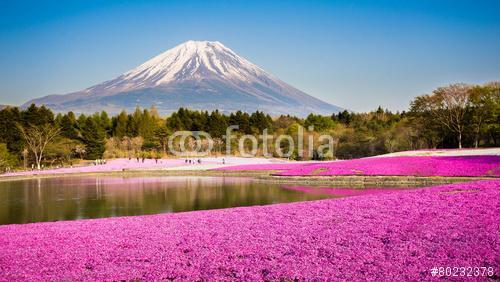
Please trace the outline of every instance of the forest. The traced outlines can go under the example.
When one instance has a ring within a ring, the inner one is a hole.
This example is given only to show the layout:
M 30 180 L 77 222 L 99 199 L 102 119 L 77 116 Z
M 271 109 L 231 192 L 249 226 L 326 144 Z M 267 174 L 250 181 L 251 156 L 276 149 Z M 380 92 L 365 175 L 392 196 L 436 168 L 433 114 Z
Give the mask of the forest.
M 154 106 L 150 109 L 137 109 L 132 113 L 123 112 L 112 117 L 105 111 L 88 115 L 70 112 L 56 114 L 46 107 L 32 105 L 24 110 L 17 107 L 6 107 L 0 110 L 0 169 L 25 169 L 72 165 L 82 159 L 92 160 L 125 157 L 159 158 L 168 156 L 168 137 L 176 131 L 206 131 L 215 141 L 215 154 L 222 153 L 226 128 L 231 125 L 238 125 L 237 135 L 259 135 L 265 129 L 274 136 L 285 134 L 295 136 L 300 125 L 306 128 L 306 135 L 328 134 L 335 140 L 334 149 L 325 159 L 350 159 L 406 150 L 416 150 L 426 148 L 457 148 L 498 147 L 500 143 L 500 81 L 483 85 L 453 84 L 437 88 L 431 93 L 417 97 L 410 103 L 408 111 L 394 112 L 379 107 L 373 111 L 364 113 L 344 111 L 327 116 L 312 114 L 304 118 L 287 115 L 274 117 L 259 111 L 253 113 L 237 112 L 231 113 L 198 111 L 182 108 L 166 117 L 160 115 Z M 318 159 L 316 154 L 301 154 L 293 152 L 291 159 Z M 288 146 L 284 143 L 278 146 Z

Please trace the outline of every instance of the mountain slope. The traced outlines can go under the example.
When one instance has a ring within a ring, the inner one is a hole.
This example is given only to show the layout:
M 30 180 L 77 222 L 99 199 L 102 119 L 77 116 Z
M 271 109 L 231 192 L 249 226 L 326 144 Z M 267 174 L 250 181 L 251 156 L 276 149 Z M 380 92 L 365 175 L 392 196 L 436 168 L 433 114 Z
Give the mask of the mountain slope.
M 188 41 L 153 58 L 116 78 L 80 91 L 64 95 L 51 95 L 27 102 L 24 106 L 31 104 L 44 104 L 56 111 L 72 111 L 80 113 L 86 113 L 104 110 L 115 114 L 123 109 L 130 111 L 137 106 L 148 107 L 154 104 L 161 113 L 168 113 L 174 111 L 181 107 L 186 107 L 191 109 L 210 110 L 218 109 L 225 112 L 241 110 L 249 112 L 259 110 L 274 114 L 292 114 L 302 116 L 312 113 L 330 114 L 342 109 L 313 97 L 276 78 L 237 54 L 219 42 L 201 41 Z

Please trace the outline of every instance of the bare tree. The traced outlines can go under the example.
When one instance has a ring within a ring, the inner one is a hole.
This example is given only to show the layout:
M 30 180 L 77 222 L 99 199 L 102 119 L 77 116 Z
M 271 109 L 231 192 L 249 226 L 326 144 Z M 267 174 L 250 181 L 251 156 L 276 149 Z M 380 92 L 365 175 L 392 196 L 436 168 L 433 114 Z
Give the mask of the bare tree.
M 216 153 L 216 157 L 217 156 L 221 153 L 223 145 L 224 144 L 222 139 L 220 138 L 214 138 L 213 140 L 215 148 Z
M 80 144 L 75 147 L 75 153 L 79 155 L 80 159 L 83 159 L 84 154 L 85 156 L 86 150 L 85 146 Z
M 134 153 L 135 157 L 140 157 L 138 156 L 142 155 L 142 147 L 144 143 L 144 139 L 140 136 L 129 139 L 130 140 L 131 148 Z
M 60 130 L 59 128 L 49 124 L 46 124 L 38 126 L 31 125 L 24 127 L 18 124 L 18 128 L 25 141 L 27 144 L 30 151 L 34 154 L 37 168 L 41 170 L 41 164 L 43 157 L 44 152 L 47 146 L 55 137 L 59 136 Z
M 426 95 L 418 97 L 412 102 L 412 111 L 428 113 L 433 120 L 449 129 L 452 132 L 456 134 L 459 148 L 462 148 L 462 138 L 466 122 L 466 114 L 470 107 L 470 94 L 471 86 L 460 83 L 458 84 L 453 84 L 445 87 L 441 87 L 435 90 L 432 95 Z
M 23 167 L 25 171 L 27 168 L 28 162 L 27 164 L 28 160 L 28 156 L 29 152 L 27 148 L 24 148 L 22 152 L 23 160 Z

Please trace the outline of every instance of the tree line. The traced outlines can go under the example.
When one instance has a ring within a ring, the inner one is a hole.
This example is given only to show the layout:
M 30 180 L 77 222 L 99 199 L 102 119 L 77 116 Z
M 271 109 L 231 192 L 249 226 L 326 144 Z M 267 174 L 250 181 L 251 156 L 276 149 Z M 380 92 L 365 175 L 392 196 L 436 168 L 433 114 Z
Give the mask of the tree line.
M 75 159 L 92 159 L 128 157 L 156 158 L 168 155 L 168 137 L 178 130 L 209 132 L 218 147 L 224 147 L 223 135 L 229 125 L 239 125 L 236 134 L 259 136 L 265 129 L 272 135 L 288 134 L 294 136 L 299 126 L 306 128 L 306 135 L 329 134 L 335 139 L 334 149 L 329 158 L 343 159 L 363 157 L 398 151 L 431 148 L 498 147 L 500 140 L 500 82 L 495 82 L 482 85 L 454 84 L 437 88 L 431 93 L 416 97 L 411 103 L 408 111 L 392 112 L 381 107 L 371 112 L 359 113 L 344 111 L 327 116 L 312 113 L 305 118 L 286 115 L 274 117 L 259 111 L 252 113 L 239 111 L 227 114 L 217 111 L 197 111 L 181 108 L 167 117 L 162 117 L 154 106 L 150 109 L 137 109 L 132 113 L 123 112 L 111 117 L 104 111 L 90 115 L 76 115 L 72 112 L 54 114 L 49 108 L 32 105 L 25 109 L 10 106 L 0 110 L 0 168 L 12 167 L 39 168 L 43 166 L 72 165 Z M 301 159 L 315 159 L 315 154 L 302 156 Z M 293 152 L 292 158 L 300 159 L 298 152 Z

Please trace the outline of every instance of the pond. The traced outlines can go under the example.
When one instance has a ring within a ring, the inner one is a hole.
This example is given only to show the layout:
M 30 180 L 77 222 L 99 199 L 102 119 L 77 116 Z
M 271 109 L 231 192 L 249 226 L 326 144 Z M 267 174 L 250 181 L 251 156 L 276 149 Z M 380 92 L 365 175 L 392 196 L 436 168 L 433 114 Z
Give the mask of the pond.
M 195 177 L 191 176 L 175 177 L 171 176 L 155 177 L 86 176 L 81 177 L 37 178 L 24 180 L 4 181 L 0 182 L 0 224 L 24 223 L 95 218 L 152 214 L 213 209 L 312 200 L 358 195 L 361 190 L 357 189 L 333 189 L 269 183 L 250 178 L 232 177 Z M 380 189 L 363 190 L 364 193 L 380 192 Z

